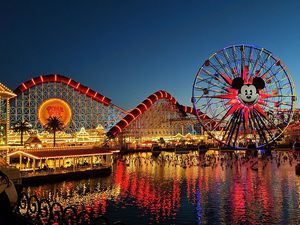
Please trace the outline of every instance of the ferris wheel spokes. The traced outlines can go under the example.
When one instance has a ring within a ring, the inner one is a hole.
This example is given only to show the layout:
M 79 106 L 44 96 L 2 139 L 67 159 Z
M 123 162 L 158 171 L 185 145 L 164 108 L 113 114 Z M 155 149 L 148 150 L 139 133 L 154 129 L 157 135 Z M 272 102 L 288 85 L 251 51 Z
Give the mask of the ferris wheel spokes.
M 203 122 L 201 124 L 202 119 L 198 117 L 200 123 L 208 133 L 220 142 L 234 148 L 240 148 L 241 145 L 245 146 L 252 139 L 260 143 L 257 147 L 261 147 L 270 143 L 277 139 L 282 133 L 291 120 L 294 108 L 296 98 L 292 79 L 283 63 L 269 51 L 263 48 L 249 45 L 238 45 L 225 48 L 215 53 L 207 59 L 197 73 L 194 83 L 192 96 L 194 108 L 209 116 L 215 126 L 209 126 Z M 280 116 L 283 111 L 285 116 Z M 273 119 L 269 118 L 271 114 Z

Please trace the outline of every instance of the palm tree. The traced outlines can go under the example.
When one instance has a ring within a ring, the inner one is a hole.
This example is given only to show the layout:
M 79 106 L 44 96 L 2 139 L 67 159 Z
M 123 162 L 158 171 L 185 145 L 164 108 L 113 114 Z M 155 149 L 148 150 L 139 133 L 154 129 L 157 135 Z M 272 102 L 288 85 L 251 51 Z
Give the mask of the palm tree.
M 56 140 L 56 133 L 57 131 L 61 131 L 64 129 L 64 125 L 63 122 L 62 122 L 60 117 L 52 116 L 47 119 L 47 123 L 45 125 L 45 129 L 49 132 L 53 133 L 53 145 L 55 148 Z
M 23 145 L 23 137 L 24 133 L 30 132 L 31 128 L 32 130 L 32 125 L 27 121 L 25 120 L 21 120 L 17 122 L 13 127 L 13 131 L 16 132 L 20 133 L 21 137 L 21 145 Z

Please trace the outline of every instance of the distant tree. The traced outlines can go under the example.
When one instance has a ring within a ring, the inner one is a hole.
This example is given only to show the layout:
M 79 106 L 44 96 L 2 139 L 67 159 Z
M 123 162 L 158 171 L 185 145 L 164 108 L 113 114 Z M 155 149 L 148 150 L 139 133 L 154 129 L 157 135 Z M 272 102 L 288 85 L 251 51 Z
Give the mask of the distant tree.
M 19 133 L 20 133 L 21 137 L 21 141 L 20 144 L 23 145 L 23 137 L 24 133 L 27 133 L 31 131 L 32 127 L 32 126 L 28 121 L 24 120 L 19 120 L 21 121 L 16 122 L 13 127 L 13 131 Z
M 45 128 L 48 132 L 53 133 L 53 145 L 55 148 L 56 142 L 56 132 L 58 131 L 62 131 L 64 129 L 64 125 L 62 121 L 61 122 L 61 118 L 54 116 L 53 117 L 49 117 L 47 120 L 47 123 L 45 124 Z

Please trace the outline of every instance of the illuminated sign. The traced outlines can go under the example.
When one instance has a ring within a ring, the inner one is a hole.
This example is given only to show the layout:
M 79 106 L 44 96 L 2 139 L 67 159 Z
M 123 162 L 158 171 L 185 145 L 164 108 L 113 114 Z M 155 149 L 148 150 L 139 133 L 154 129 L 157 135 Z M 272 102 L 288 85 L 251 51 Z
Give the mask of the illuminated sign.
M 64 125 L 65 126 L 67 126 L 69 123 L 71 119 L 72 114 L 70 106 L 64 101 L 60 99 L 54 98 L 53 98 L 43 102 L 39 108 L 38 115 L 40 121 L 43 126 L 47 123 L 47 119 L 50 117 L 56 117 L 60 118 Z

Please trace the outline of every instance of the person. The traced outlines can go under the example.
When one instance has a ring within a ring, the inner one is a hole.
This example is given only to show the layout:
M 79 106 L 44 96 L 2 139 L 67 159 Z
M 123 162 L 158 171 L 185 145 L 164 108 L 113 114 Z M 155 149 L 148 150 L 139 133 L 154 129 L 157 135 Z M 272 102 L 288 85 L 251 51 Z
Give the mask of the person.
M 18 199 L 18 195 L 15 187 L 13 183 L 8 177 L 7 175 L 0 170 L 0 217 L 2 221 L 11 221 L 12 219 L 12 211 L 15 206 L 16 206 Z

